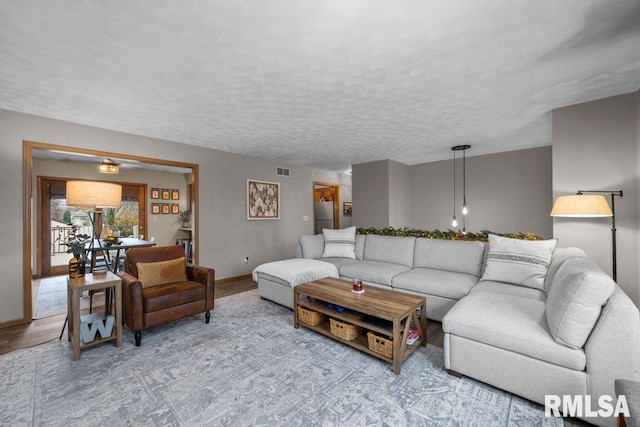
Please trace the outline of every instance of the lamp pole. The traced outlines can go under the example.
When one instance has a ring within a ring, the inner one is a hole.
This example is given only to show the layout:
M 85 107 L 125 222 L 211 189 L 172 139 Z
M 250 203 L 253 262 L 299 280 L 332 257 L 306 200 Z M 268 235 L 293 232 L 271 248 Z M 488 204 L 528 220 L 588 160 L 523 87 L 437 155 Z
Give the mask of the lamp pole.
M 623 190 L 613 190 L 591 191 L 580 190 L 576 193 L 579 195 L 586 193 L 609 194 L 611 200 L 612 222 L 612 226 L 611 230 L 612 234 L 612 261 L 613 259 L 612 272 L 613 279 L 617 284 L 617 243 L 616 236 L 615 209 L 615 197 L 623 197 Z

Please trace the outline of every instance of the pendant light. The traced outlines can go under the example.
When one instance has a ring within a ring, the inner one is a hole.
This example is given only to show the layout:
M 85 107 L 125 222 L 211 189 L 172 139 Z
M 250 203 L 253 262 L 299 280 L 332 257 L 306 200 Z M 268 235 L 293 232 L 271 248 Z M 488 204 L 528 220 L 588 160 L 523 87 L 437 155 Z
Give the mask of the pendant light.
M 453 217 L 452 224 L 451 222 L 452 227 L 457 227 L 458 225 L 455 208 L 456 204 L 456 159 L 455 152 L 456 154 L 455 147 L 451 149 L 454 150 L 453 171 Z
M 458 145 L 451 148 L 454 153 L 454 209 L 452 226 L 457 227 L 457 221 L 455 213 L 455 208 L 456 182 L 455 178 L 456 172 L 456 151 L 463 151 L 463 194 L 462 217 L 462 233 L 466 235 L 466 216 L 468 213 L 468 207 L 466 199 L 466 150 L 470 148 L 470 145 L 464 144 L 466 145 Z

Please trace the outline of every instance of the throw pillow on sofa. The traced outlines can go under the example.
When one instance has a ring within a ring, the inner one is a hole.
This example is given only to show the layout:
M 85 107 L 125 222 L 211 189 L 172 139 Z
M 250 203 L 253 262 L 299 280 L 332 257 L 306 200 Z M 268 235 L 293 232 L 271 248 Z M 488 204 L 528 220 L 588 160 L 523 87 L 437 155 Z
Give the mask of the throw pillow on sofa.
M 508 238 L 489 234 L 488 253 L 485 271 L 481 279 L 509 283 L 544 290 L 544 282 L 554 249 L 557 243 L 557 239 L 541 241 L 532 241 Z
M 329 229 L 323 229 L 324 241 L 324 251 L 322 255 L 323 258 L 330 257 L 334 257 L 356 259 L 355 250 L 355 242 L 356 226 L 346 228 L 337 230 Z
M 170 283 L 186 281 L 185 262 L 185 257 L 178 258 L 164 261 L 145 263 L 137 263 L 138 278 L 143 288 L 155 286 Z
M 300 236 L 299 241 L 302 253 L 302 258 L 315 259 L 323 257 L 324 247 L 324 238 L 323 234 L 318 234 L 314 235 L 306 235 Z
M 603 305 L 608 301 L 615 289 L 615 282 L 596 265 L 592 260 L 585 258 L 573 258 L 565 261 L 559 268 L 553 280 L 546 303 L 546 317 L 550 332 L 556 342 L 574 349 L 582 348 L 598 319 Z

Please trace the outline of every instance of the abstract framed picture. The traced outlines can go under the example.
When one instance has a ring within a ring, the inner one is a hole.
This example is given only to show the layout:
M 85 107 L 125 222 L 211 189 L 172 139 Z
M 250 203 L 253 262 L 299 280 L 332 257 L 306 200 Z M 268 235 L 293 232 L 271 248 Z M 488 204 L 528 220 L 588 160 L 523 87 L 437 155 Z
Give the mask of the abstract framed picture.
M 152 202 L 151 207 L 152 214 L 160 214 L 160 204 L 153 203 Z
M 247 220 L 276 220 L 280 218 L 280 184 L 275 182 L 260 181 L 249 179 L 247 181 Z

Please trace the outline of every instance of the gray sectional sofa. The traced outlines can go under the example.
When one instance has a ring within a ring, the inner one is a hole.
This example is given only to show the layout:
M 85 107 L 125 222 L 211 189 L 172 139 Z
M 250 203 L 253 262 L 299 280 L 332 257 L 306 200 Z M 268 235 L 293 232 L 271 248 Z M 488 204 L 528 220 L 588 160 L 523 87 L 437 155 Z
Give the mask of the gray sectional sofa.
M 544 275 L 532 282 L 528 276 L 519 283 L 509 283 L 509 278 L 492 281 L 487 272 L 488 260 L 503 258 L 513 261 L 514 255 L 491 252 L 488 243 L 370 235 L 356 235 L 354 257 L 325 257 L 324 236 L 301 236 L 297 257 L 321 260 L 335 265 L 342 280 L 360 279 L 366 284 L 425 296 L 427 300 L 427 318 L 441 321 L 444 333 L 445 366 L 450 372 L 466 375 L 544 405 L 546 395 L 590 395 L 593 408 L 598 408 L 598 398 L 603 395 L 615 397 L 614 380 L 619 378 L 640 380 L 640 318 L 638 310 L 621 288 L 578 248 L 556 248 L 543 268 Z M 261 273 L 256 269 L 259 291 L 262 297 L 292 308 L 294 291 L 287 281 Z M 589 420 L 599 425 L 615 425 L 614 418 Z M 491 275 L 496 276 L 495 263 Z

